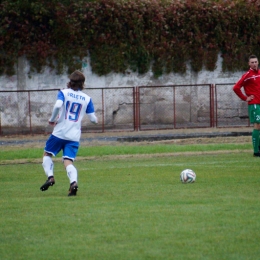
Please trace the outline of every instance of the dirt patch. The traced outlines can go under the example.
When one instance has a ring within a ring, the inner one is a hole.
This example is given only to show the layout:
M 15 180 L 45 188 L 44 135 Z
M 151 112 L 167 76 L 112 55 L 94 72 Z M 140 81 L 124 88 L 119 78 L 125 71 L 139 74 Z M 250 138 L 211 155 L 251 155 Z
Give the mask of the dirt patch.
M 100 133 L 82 133 L 81 145 L 88 146 L 120 145 L 127 146 L 162 144 L 174 144 L 178 145 L 193 144 L 236 143 L 246 143 L 251 142 L 251 138 L 250 133 L 251 129 L 247 128 L 241 129 L 242 128 L 228 129 L 204 129 L 185 129 L 166 131 L 167 130 L 153 131 L 123 132 L 118 133 L 114 132 Z M 19 148 L 37 148 L 44 147 L 49 135 L 18 135 L 16 136 L 0 136 L 0 147 L 5 149 L 14 147 Z M 121 141 L 125 137 L 149 137 L 149 141 L 144 138 L 144 141 Z M 152 136 L 163 136 L 161 135 L 168 136 L 167 140 L 153 140 Z M 206 133 L 216 134 L 216 137 L 191 137 L 196 136 L 205 134 Z M 189 138 L 176 138 L 177 134 L 185 135 Z M 237 133 L 237 136 L 224 136 L 232 133 Z
M 90 141 L 86 140 L 81 141 L 81 146 L 107 146 L 111 145 L 116 146 L 139 146 L 144 145 L 167 144 L 177 145 L 200 144 L 209 144 L 232 143 L 251 143 L 251 137 L 247 136 L 239 136 L 237 137 L 226 137 L 204 138 L 193 138 L 179 139 L 167 140 L 153 141 L 131 142 L 106 141 L 102 140 L 94 139 Z M 1 148 L 7 150 L 11 149 L 24 148 L 22 149 L 31 148 L 44 148 L 47 138 L 42 140 L 24 140 L 26 141 L 21 140 L 10 142 L 5 144 L 1 144 Z
M 191 144 L 210 144 L 229 143 L 246 143 L 251 142 L 251 137 L 249 136 L 239 136 L 237 137 L 224 137 L 206 138 L 194 138 L 182 139 L 170 140 L 162 141 L 158 141 L 155 143 L 172 144 L 184 144 L 182 145 Z

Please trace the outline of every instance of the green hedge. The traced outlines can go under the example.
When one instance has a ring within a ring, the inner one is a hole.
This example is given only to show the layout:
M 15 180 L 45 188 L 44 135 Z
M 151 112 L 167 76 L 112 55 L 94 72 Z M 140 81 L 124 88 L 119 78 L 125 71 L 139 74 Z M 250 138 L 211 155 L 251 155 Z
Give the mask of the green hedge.
M 18 0 L 16 1 L 3 1 L 0 5 L 0 74 L 11 75 L 15 74 L 14 66 L 18 57 L 25 55 L 30 62 L 32 71 L 41 72 L 42 68 L 47 65 L 56 70 L 58 74 L 63 73 L 68 67 L 68 73 L 75 69 L 81 69 L 84 57 L 91 56 L 92 71 L 99 75 L 104 75 L 110 72 L 117 72 L 124 73 L 128 68 L 141 74 L 147 72 L 151 66 L 155 77 L 171 72 L 186 73 L 186 63 L 190 62 L 192 69 L 197 72 L 204 68 L 210 71 L 215 69 L 218 54 L 222 53 L 223 61 L 222 71 L 230 71 L 243 70 L 247 68 L 247 57 L 253 53 L 260 57 L 260 0 L 233 1 L 229 0 L 217 1 L 189 0 L 185 1 L 155 0 L 100 0 L 96 1 L 78 0 L 65 1 L 45 0 Z

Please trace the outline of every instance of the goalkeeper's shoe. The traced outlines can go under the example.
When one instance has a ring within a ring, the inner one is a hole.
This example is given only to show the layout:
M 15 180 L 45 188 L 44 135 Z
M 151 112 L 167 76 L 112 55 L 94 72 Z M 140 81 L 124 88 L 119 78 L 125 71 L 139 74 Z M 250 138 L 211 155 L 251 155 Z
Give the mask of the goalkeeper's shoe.
M 256 152 L 258 153 L 254 153 L 253 156 L 256 157 L 260 157 L 260 152 Z
M 45 191 L 48 190 L 49 187 L 54 185 L 55 183 L 54 177 L 49 177 L 48 179 L 40 188 L 41 191 Z
M 71 183 L 69 190 L 68 196 L 76 196 L 78 190 L 78 186 L 76 182 L 72 182 L 74 183 Z

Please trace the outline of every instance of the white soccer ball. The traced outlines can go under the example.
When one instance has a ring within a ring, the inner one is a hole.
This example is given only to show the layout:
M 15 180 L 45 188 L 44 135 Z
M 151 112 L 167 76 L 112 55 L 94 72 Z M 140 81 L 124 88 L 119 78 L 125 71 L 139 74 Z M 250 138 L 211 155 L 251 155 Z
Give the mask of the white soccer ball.
M 182 171 L 180 175 L 180 179 L 182 183 L 186 184 L 187 183 L 194 183 L 196 179 L 196 175 L 194 171 L 190 169 L 186 169 Z

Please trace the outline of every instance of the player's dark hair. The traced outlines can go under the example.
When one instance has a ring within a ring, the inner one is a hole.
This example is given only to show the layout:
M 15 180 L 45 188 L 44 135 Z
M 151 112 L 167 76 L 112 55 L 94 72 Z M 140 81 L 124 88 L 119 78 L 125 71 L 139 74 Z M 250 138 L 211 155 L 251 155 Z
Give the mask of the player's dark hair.
M 258 59 L 256 55 L 250 55 L 248 60 L 252 59 L 256 59 L 254 58 Z
M 70 82 L 67 85 L 67 87 L 72 89 L 76 91 L 79 90 L 83 90 L 84 87 L 85 77 L 82 72 L 81 72 L 77 70 L 75 71 L 71 74 L 69 78 L 70 78 Z

